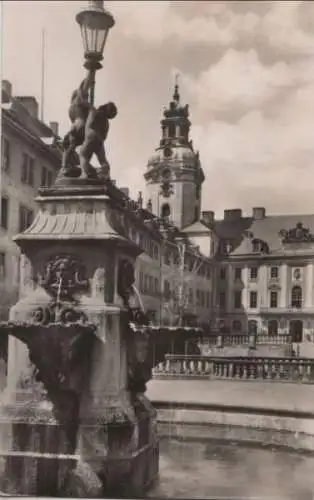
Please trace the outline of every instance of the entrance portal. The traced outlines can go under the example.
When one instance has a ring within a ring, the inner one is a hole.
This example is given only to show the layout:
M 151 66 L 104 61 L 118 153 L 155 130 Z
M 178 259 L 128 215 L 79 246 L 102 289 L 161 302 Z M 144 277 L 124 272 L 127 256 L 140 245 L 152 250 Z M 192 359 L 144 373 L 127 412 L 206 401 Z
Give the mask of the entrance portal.
M 292 342 L 298 343 L 303 341 L 303 322 L 300 320 L 294 320 L 290 321 L 290 333 Z

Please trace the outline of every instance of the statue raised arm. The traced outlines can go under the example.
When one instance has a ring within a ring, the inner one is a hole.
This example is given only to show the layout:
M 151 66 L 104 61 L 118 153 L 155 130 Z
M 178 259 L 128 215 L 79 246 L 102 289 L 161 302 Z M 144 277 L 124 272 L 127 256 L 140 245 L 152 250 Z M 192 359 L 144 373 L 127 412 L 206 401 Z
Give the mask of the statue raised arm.
M 92 84 L 94 76 L 94 72 L 88 71 L 87 75 L 78 88 L 72 93 L 69 111 L 69 117 L 72 125 L 70 131 L 65 136 L 63 142 L 64 153 L 62 163 L 63 172 L 65 175 L 70 171 L 73 166 L 74 160 L 74 154 L 77 147 L 83 144 L 84 138 L 85 124 L 90 110 L 92 106 L 89 102 L 89 90 Z

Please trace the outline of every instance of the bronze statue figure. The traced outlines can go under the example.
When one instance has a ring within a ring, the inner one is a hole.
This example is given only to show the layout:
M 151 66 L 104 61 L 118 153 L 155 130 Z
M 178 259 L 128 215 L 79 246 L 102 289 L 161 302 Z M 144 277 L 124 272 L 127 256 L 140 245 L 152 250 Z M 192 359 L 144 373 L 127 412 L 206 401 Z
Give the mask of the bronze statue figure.
M 110 169 L 105 150 L 104 143 L 107 137 L 109 129 L 109 120 L 114 118 L 117 114 L 117 108 L 115 104 L 111 102 L 96 108 L 90 103 L 89 96 L 89 92 L 93 84 L 94 78 L 94 72 L 90 69 L 78 88 L 72 93 L 69 111 L 69 117 L 72 124 L 70 130 L 65 136 L 63 142 L 63 146 L 64 150 L 62 164 L 62 174 L 71 177 L 96 178 L 100 178 L 107 181 L 110 177 L 109 173 Z M 99 174 L 89 162 L 95 153 L 100 164 Z M 78 156 L 76 154 L 76 149 L 81 145 L 81 149 Z
M 90 70 L 85 78 L 81 83 L 78 89 L 77 89 L 72 93 L 69 111 L 69 117 L 72 125 L 69 132 L 64 136 L 63 145 L 64 151 L 62 165 L 65 174 L 69 171 L 71 166 L 73 167 L 73 156 L 77 147 L 83 144 L 84 141 L 85 125 L 91 106 L 89 102 L 89 90 L 92 84 L 93 78 L 93 74 Z
M 109 120 L 114 118 L 117 114 L 117 109 L 115 103 L 110 102 L 97 108 L 91 107 L 86 122 L 84 140 L 79 154 L 80 160 L 80 166 L 82 170 L 82 174 L 86 177 L 89 177 L 92 173 L 91 171 L 90 160 L 95 153 L 101 166 L 100 175 L 103 180 L 108 180 L 110 177 L 109 173 L 110 167 L 106 157 L 104 143 L 107 137 L 109 129 Z

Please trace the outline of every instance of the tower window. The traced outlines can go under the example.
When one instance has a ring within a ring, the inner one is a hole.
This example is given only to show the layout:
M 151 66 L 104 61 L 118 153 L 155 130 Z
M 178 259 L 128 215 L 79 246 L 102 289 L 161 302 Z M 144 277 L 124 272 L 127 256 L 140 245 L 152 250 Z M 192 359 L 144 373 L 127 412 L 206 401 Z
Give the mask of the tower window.
M 170 138 L 174 138 L 175 136 L 175 125 L 174 123 L 170 123 L 168 127 L 168 137 Z
M 161 217 L 164 218 L 169 218 L 170 216 L 171 210 L 170 212 L 170 207 L 168 203 L 166 203 L 162 205 L 161 210 Z

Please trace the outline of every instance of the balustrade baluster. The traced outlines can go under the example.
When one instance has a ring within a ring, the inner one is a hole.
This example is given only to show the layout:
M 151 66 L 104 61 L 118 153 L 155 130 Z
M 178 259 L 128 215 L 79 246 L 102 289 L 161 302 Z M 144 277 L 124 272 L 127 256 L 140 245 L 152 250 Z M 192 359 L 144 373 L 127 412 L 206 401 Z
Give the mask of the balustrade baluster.
M 196 372 L 195 361 L 193 358 L 190 362 L 189 371 L 189 373 L 194 375 Z
M 310 380 L 310 363 L 307 359 L 304 363 L 304 376 L 303 380 L 307 382 L 311 381 Z
M 240 377 L 241 370 L 240 363 L 236 362 L 235 365 L 235 378 L 237 379 L 241 378 Z

